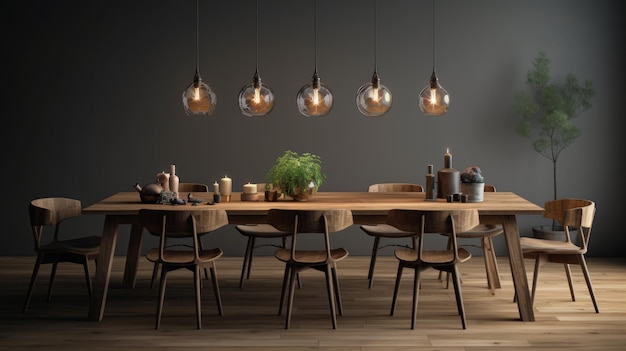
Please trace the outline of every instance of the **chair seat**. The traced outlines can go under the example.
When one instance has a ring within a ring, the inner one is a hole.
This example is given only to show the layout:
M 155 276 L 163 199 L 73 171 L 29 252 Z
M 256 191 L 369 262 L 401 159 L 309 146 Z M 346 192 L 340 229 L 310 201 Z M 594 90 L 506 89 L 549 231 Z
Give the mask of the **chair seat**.
M 326 251 L 322 250 L 297 250 L 295 256 L 295 260 L 299 263 L 301 263 L 309 265 L 318 263 L 321 264 L 325 264 L 327 261 L 326 255 Z M 343 248 L 338 248 L 330 250 L 332 260 L 337 261 L 343 259 L 348 256 L 348 251 Z M 286 262 L 290 261 L 291 255 L 291 251 L 288 249 L 277 249 L 275 253 L 275 257 L 281 261 Z
M 80 238 L 65 240 L 54 241 L 40 247 L 38 251 L 46 254 L 61 253 L 71 253 L 90 256 L 98 253 L 101 240 L 101 236 L 90 236 Z
M 243 225 L 237 225 L 236 228 L 240 233 L 247 236 L 251 236 L 265 238 L 274 238 L 283 237 L 289 234 L 281 231 L 277 229 L 271 225 L 267 224 L 247 224 Z
M 195 256 L 193 251 L 189 250 L 165 250 L 163 257 L 169 264 L 193 264 Z M 217 247 L 213 249 L 203 250 L 199 251 L 200 262 L 209 262 L 218 258 L 223 255 L 223 251 Z M 159 262 L 159 248 L 152 248 L 146 255 L 147 259 L 152 262 Z
M 422 251 L 422 261 L 426 263 L 435 265 L 440 264 L 449 263 L 453 258 L 453 253 L 448 250 L 434 250 L 430 251 Z M 417 259 L 417 251 L 410 249 L 400 248 L 395 250 L 395 257 L 401 261 L 408 262 L 415 262 Z M 465 262 L 471 258 L 471 253 L 467 250 L 463 248 L 459 248 L 457 252 L 458 252 L 458 262 Z
M 546 254 L 584 254 L 585 252 L 582 248 L 570 242 L 552 240 L 540 239 L 528 237 L 520 237 L 520 243 L 523 253 L 531 253 L 538 252 Z
M 498 225 L 492 225 L 480 224 L 474 228 L 468 231 L 457 233 L 457 238 L 478 238 L 491 237 L 502 234 L 503 230 L 502 226 Z
M 378 224 L 374 225 L 362 225 L 361 228 L 365 233 L 371 236 L 376 236 L 380 237 L 393 238 L 410 237 L 416 233 L 414 233 L 400 230 L 391 225 L 387 224 Z

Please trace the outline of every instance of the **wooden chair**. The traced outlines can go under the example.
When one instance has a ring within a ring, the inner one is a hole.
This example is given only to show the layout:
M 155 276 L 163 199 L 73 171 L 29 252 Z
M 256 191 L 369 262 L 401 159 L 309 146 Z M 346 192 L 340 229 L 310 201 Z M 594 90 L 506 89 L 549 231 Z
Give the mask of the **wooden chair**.
M 186 200 L 186 193 L 195 192 L 209 192 L 209 188 L 207 184 L 199 183 L 179 183 L 179 193 L 181 197 Z M 151 288 L 153 288 L 156 281 L 156 278 L 158 274 L 159 265 L 156 261 L 154 264 L 152 277 L 151 280 Z M 205 269 L 205 278 L 208 279 L 208 273 Z M 200 246 L 202 249 L 202 242 L 200 242 Z
M 278 248 L 282 248 L 286 247 L 286 242 L 287 236 L 291 234 L 291 231 L 286 232 L 278 230 L 278 229 L 270 224 L 244 224 L 242 225 L 237 225 L 236 228 L 238 232 L 247 237 L 247 241 L 240 278 L 239 287 L 243 289 L 244 281 L 250 278 L 254 250 L 260 247 L 267 246 Z M 265 244 L 257 245 L 257 239 L 277 239 L 277 238 L 281 239 L 281 244 L 277 244 L 270 242 Z M 257 192 L 264 192 L 265 188 L 265 183 L 257 184 Z
M 287 307 L 285 329 L 289 329 L 296 283 L 298 272 L 311 268 L 325 272 L 330 311 L 332 320 L 332 326 L 335 330 L 337 326 L 336 314 L 342 315 L 343 311 L 339 286 L 337 276 L 336 262 L 348 257 L 348 251 L 343 248 L 331 248 L 330 239 L 330 233 L 341 231 L 353 224 L 352 214 L 350 210 L 340 209 L 324 211 L 302 210 L 279 210 L 275 209 L 269 211 L 269 222 L 279 230 L 285 232 L 290 232 L 290 248 L 280 248 L 276 250 L 275 257 L 285 263 L 285 268 L 279 308 L 279 315 L 281 315 L 285 296 L 287 292 Z M 323 249 L 313 250 L 297 249 L 297 238 L 301 235 L 316 235 L 323 234 Z
M 155 329 L 159 329 L 162 312 L 168 272 L 181 268 L 193 270 L 196 305 L 197 328 L 201 330 L 201 285 L 200 270 L 208 267 L 211 273 L 212 282 L 219 315 L 223 316 L 223 312 L 218 282 L 216 274 L 215 261 L 224 254 L 220 248 L 204 249 L 200 248 L 200 236 L 218 229 L 228 224 L 228 218 L 225 210 L 211 209 L 193 211 L 177 210 L 154 210 L 142 209 L 139 213 L 142 225 L 150 234 L 161 237 L 159 247 L 149 250 L 146 256 L 149 261 L 160 264 L 162 268 L 161 272 L 158 303 Z M 192 240 L 191 245 L 171 245 L 169 241 L 174 240 L 178 241 L 185 238 Z
M 479 221 L 478 211 L 474 209 L 465 209 L 461 210 L 440 211 L 400 210 L 390 210 L 388 217 L 388 223 L 402 231 L 418 233 L 414 236 L 414 249 L 404 248 L 395 249 L 395 256 L 399 262 L 390 315 L 394 314 L 397 302 L 397 296 L 404 267 L 414 269 L 413 295 L 411 329 L 415 329 L 415 324 L 420 283 L 420 273 L 428 268 L 432 268 L 451 273 L 455 292 L 458 312 L 461 318 L 463 330 L 467 328 L 457 263 L 464 262 L 471 258 L 471 253 L 464 248 L 459 248 L 457 244 L 456 233 L 466 231 L 478 225 Z M 436 235 L 440 234 L 450 236 L 452 245 L 434 250 L 425 247 L 424 237 L 431 234 Z
M 563 263 L 567 277 L 572 301 L 576 301 L 569 264 L 580 264 L 596 314 L 599 310 L 584 255 L 588 251 L 589 240 L 596 209 L 594 201 L 582 199 L 561 199 L 546 202 L 544 206 L 545 210 L 544 217 L 557 221 L 563 227 L 565 235 L 565 241 L 521 237 L 520 241 L 524 258 L 535 259 L 531 299 L 534 303 L 534 301 L 540 266 L 546 262 Z M 577 244 L 572 241 L 570 235 L 570 228 L 574 228 L 578 231 Z
M 414 233 L 401 231 L 388 224 L 378 224 L 376 225 L 361 225 L 361 229 L 367 234 L 374 237 L 374 241 L 372 251 L 368 274 L 369 288 L 373 287 L 374 272 L 376 261 L 378 251 L 384 247 L 393 246 L 402 246 L 407 247 L 406 245 L 390 244 L 391 245 L 380 246 L 380 242 L 381 238 L 386 238 L 395 239 L 411 237 Z M 369 186 L 368 192 L 423 192 L 423 188 L 421 185 L 409 183 L 381 183 L 377 184 L 373 184 Z
M 29 205 L 30 222 L 34 240 L 34 247 L 37 257 L 30 281 L 26 299 L 23 308 L 24 313 L 28 309 L 39 268 L 41 264 L 53 264 L 48 289 L 47 300 L 50 301 L 58 263 L 63 262 L 69 262 L 83 265 L 88 293 L 91 299 L 91 283 L 88 260 L 96 260 L 99 253 L 101 237 L 97 236 L 89 236 L 72 239 L 61 240 L 60 231 L 60 224 L 68 219 L 81 216 L 82 207 L 79 200 L 67 198 L 53 197 L 55 198 L 43 198 L 32 200 Z M 46 239 L 51 235 L 44 235 L 45 231 L 53 232 L 51 239 Z
M 479 224 L 477 227 L 465 232 L 457 232 L 457 238 L 480 239 L 481 243 L 481 246 L 471 245 L 460 245 L 463 246 L 471 246 L 479 248 L 483 250 L 483 256 L 485 264 L 486 274 L 488 286 L 492 294 L 495 294 L 495 289 L 501 288 L 499 269 L 497 263 L 497 258 L 492 238 L 503 233 L 503 229 L 501 225 L 495 225 Z M 485 184 L 484 187 L 484 192 L 495 192 L 496 190 L 495 185 Z M 449 282 L 449 275 L 448 273 L 446 281 Z M 441 271 L 439 277 L 441 280 Z

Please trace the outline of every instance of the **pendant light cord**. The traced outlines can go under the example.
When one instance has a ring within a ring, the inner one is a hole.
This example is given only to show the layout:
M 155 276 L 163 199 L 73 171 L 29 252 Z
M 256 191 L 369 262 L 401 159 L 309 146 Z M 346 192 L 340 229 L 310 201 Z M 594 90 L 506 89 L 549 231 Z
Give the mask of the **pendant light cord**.
M 433 46 L 432 52 L 433 68 L 433 72 L 435 72 L 435 59 L 436 61 L 435 52 L 436 49 L 435 36 L 436 38 L 435 33 L 436 27 L 435 22 L 436 18 L 435 13 L 435 0 L 433 0 L 433 7 L 432 22 L 433 26 L 432 37 L 432 48 Z
M 196 71 L 199 75 L 199 0 L 196 0 Z
M 255 69 L 257 73 L 258 71 L 259 51 L 259 0 L 256 0 L 256 65 Z
M 378 21 L 377 8 L 378 1 L 376 0 L 375 1 L 375 8 L 374 15 L 375 15 L 374 26 L 374 71 L 377 72 L 377 26 Z
M 317 72 L 317 0 L 315 0 L 314 6 L 315 4 L 314 15 L 314 49 L 315 53 L 314 62 L 315 72 Z

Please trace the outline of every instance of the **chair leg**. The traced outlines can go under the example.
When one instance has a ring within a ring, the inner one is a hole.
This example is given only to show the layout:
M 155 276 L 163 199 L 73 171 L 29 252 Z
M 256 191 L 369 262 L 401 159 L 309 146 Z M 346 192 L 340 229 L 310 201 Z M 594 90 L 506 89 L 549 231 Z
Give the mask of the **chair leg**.
M 92 292 L 92 286 L 91 282 L 89 266 L 88 261 L 88 257 L 84 255 L 83 260 L 83 264 L 85 277 L 87 286 L 88 294 L 88 295 L 91 300 Z
M 335 301 L 333 282 L 333 278 L 334 274 L 330 265 L 326 265 L 324 273 L 325 274 L 327 289 L 328 298 L 333 329 L 337 329 L 337 317 L 336 319 L 337 311 Z
M 333 282 L 334 292 L 336 303 L 337 309 L 337 313 L 339 316 L 343 316 L 343 310 L 341 296 L 340 288 L 339 286 L 337 274 L 337 269 L 335 263 L 333 263 L 331 267 L 332 276 Z
M 23 309 L 24 314 L 28 309 L 32 294 L 35 283 L 41 263 L 42 259 L 42 254 L 38 254 L 34 267 L 31 277 L 27 294 Z
M 203 243 L 201 239 L 202 238 L 198 238 L 198 243 L 199 249 L 200 251 L 204 250 L 203 247 Z M 205 280 L 207 280 L 209 279 L 209 275 L 206 266 L 204 268 L 204 272 Z
M 218 282 L 216 270 L 216 266 L 215 262 L 211 262 L 210 269 L 211 276 L 214 293 L 218 310 L 218 314 L 223 317 L 223 310 L 221 296 Z M 206 271 L 206 266 L 205 268 L 205 273 Z
M 195 265 L 193 273 L 194 283 L 195 296 L 197 329 L 200 330 L 201 328 L 201 298 L 200 277 L 201 273 L 200 272 L 200 267 L 197 265 Z
M 294 297 L 295 291 L 295 285 L 297 272 L 295 268 L 290 268 L 289 289 L 287 305 L 287 309 L 285 325 L 285 329 L 289 329 L 291 316 Z
M 394 290 L 391 307 L 390 316 L 393 316 L 395 311 L 397 301 L 397 297 L 401 279 L 402 276 L 403 266 L 401 263 L 399 263 L 397 272 L 396 281 L 394 286 Z
M 576 301 L 575 298 L 575 294 L 574 290 L 573 283 L 570 266 L 569 264 L 564 264 L 564 267 L 566 275 L 568 281 L 568 285 L 570 290 L 570 293 L 572 301 Z
M 249 272 L 250 266 L 249 264 L 250 258 L 252 254 L 254 243 L 254 239 L 251 235 L 248 238 L 246 247 L 244 255 L 244 260 L 242 265 L 242 269 L 240 279 L 239 288 L 243 288 L 244 279 L 245 277 L 249 278 Z
M 284 305 L 285 297 L 286 292 L 287 292 L 290 273 L 290 268 L 288 264 L 285 264 L 285 268 L 281 290 L 281 294 L 279 308 L 278 315 L 280 316 L 282 313 L 282 309 Z
M 459 278 L 459 274 L 457 265 L 455 264 L 452 271 L 452 275 L 456 298 L 458 311 L 462 321 L 462 325 L 463 329 L 466 329 L 466 320 L 464 307 L 461 288 L 461 283 Z
M 164 265 L 161 269 L 161 275 L 159 287 L 159 296 L 157 306 L 157 312 L 155 325 L 155 329 L 159 329 L 160 328 L 160 324 L 163 306 L 165 291 L 166 285 L 167 266 Z
M 589 272 L 586 263 L 586 261 L 583 255 L 579 255 L 578 257 L 579 263 L 583 272 L 592 301 L 596 313 L 599 313 L 599 310 L 597 302 L 592 284 Z
M 58 264 L 56 261 L 52 266 L 52 269 L 50 277 L 48 290 L 47 297 L 47 301 L 50 301 L 55 279 L 56 273 L 57 268 Z
M 150 283 L 151 289 L 153 289 L 155 284 L 158 273 L 159 267 L 159 263 L 155 262 L 153 267 L 153 271 L 151 281 L 151 285 Z
M 538 255 L 536 258 L 533 276 L 533 280 L 531 296 L 531 304 L 534 305 L 534 301 L 536 290 L 536 289 L 538 278 L 540 267 L 546 260 L 547 258 L 543 255 Z
M 492 294 L 495 294 L 495 289 L 500 289 L 501 287 L 498 265 L 497 264 L 497 257 L 494 249 L 493 242 L 491 237 L 485 237 L 481 239 L 486 272 L 488 286 Z
M 379 236 L 375 236 L 371 257 L 369 269 L 368 274 L 369 283 L 368 288 L 372 288 L 373 284 L 374 272 L 377 256 L 378 249 L 379 247 L 380 238 Z
M 411 329 L 413 330 L 415 329 L 415 325 L 417 313 L 417 309 L 419 293 L 420 278 L 420 269 L 416 267 L 414 269 L 413 292 L 412 306 L 411 323 Z

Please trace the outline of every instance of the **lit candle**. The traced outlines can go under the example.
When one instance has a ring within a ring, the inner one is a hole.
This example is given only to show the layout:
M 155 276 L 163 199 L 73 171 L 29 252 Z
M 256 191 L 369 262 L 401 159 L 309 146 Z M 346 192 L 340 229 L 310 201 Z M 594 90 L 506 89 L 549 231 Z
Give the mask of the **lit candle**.
M 449 148 L 447 148 L 446 152 L 444 155 L 444 168 L 452 168 L 451 162 L 452 160 L 452 156 L 449 152 Z
M 256 194 L 257 192 L 257 185 L 255 184 L 248 183 L 243 185 L 243 193 L 246 194 Z

